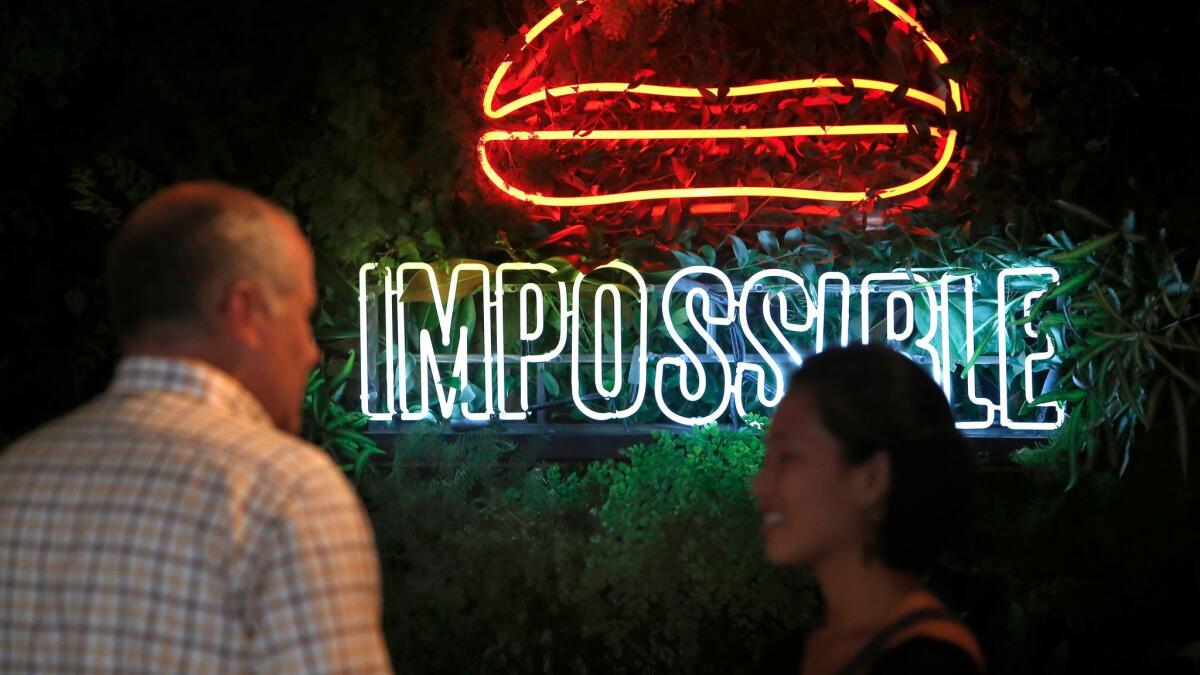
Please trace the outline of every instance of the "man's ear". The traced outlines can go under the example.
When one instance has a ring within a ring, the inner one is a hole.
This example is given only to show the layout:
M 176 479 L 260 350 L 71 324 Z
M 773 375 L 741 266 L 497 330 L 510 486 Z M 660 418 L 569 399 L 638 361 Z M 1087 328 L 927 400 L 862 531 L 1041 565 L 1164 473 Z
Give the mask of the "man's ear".
M 261 290 L 249 280 L 239 279 L 231 285 L 219 307 L 219 320 L 231 337 L 236 341 L 246 346 L 255 348 L 261 346 L 262 342 L 260 314 L 264 311 L 265 303 Z
M 855 480 L 857 495 L 864 506 L 881 503 L 886 497 L 891 485 L 891 476 L 890 457 L 887 451 L 881 449 L 864 462 L 855 467 L 856 476 Z

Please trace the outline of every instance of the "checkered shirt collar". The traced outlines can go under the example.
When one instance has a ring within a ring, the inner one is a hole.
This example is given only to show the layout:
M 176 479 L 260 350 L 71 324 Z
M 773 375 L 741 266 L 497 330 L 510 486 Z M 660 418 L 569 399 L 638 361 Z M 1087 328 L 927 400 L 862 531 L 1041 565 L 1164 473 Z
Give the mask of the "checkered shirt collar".
M 118 395 L 135 395 L 160 392 L 196 398 L 204 404 L 217 407 L 232 415 L 259 424 L 272 425 L 271 419 L 257 399 L 240 383 L 222 370 L 200 360 L 176 357 L 140 356 L 128 356 L 121 359 L 117 366 L 113 381 L 108 393 Z

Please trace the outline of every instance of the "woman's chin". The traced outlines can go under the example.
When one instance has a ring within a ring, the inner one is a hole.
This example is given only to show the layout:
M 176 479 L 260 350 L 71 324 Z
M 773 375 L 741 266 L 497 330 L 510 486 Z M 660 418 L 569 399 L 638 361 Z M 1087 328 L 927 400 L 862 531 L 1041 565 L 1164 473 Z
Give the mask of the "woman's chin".
M 767 536 L 764 540 L 764 551 L 767 561 L 776 566 L 784 567 L 803 566 L 807 564 L 809 557 L 793 542 L 774 537 Z

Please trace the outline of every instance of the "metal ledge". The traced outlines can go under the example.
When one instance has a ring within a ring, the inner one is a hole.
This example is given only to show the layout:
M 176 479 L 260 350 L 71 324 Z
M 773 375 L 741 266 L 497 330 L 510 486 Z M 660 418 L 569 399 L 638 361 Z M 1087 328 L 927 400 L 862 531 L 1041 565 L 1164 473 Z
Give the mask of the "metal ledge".
M 372 422 L 366 433 L 384 450 L 391 449 L 402 436 L 433 433 L 449 439 L 468 433 L 487 430 L 499 433 L 519 446 L 532 446 L 536 448 L 534 460 L 545 462 L 580 463 L 620 458 L 619 450 L 636 444 L 652 442 L 654 432 L 684 433 L 691 428 L 673 424 L 641 424 L 624 426 L 617 423 L 604 425 L 583 423 L 576 424 L 564 423 L 481 424 L 455 423 L 432 427 L 425 424 L 399 424 Z M 998 429 L 994 430 L 962 430 L 984 466 L 1012 466 L 1011 453 L 1047 437 L 1043 433 Z M 733 430 L 730 424 L 721 424 L 720 429 Z

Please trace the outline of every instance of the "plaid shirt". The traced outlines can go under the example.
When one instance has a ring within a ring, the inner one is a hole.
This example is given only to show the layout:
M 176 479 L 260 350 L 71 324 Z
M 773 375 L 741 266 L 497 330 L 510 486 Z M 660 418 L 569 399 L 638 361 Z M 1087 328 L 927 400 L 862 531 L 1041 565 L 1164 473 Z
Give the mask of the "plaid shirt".
M 0 673 L 387 673 L 390 667 L 380 628 L 380 590 L 376 552 L 363 508 L 343 475 L 322 451 L 275 429 L 258 401 L 230 376 L 198 361 L 133 356 L 120 362 L 112 387 L 96 400 L 22 439 L 0 454 Z

